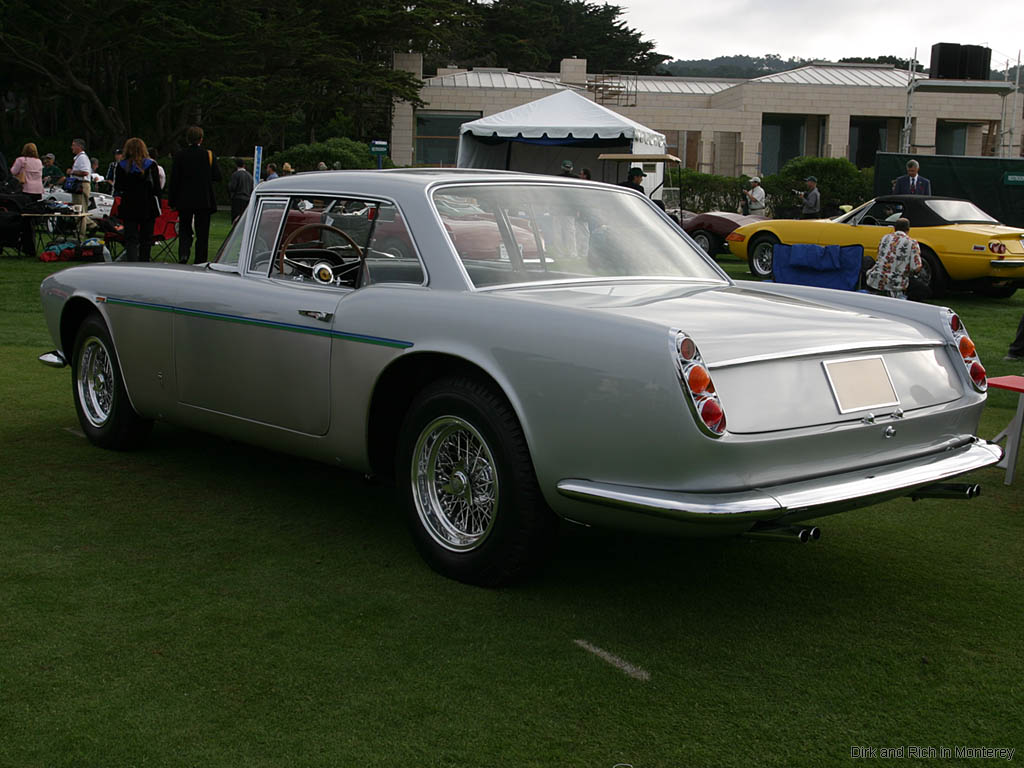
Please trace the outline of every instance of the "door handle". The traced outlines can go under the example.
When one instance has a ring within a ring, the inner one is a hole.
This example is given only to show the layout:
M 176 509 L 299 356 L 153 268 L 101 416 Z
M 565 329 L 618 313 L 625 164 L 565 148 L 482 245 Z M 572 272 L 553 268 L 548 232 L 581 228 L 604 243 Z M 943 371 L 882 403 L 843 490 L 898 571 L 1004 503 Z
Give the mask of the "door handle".
M 307 317 L 324 322 L 330 322 L 333 318 L 333 313 L 330 313 L 317 310 L 298 310 L 298 314 Z

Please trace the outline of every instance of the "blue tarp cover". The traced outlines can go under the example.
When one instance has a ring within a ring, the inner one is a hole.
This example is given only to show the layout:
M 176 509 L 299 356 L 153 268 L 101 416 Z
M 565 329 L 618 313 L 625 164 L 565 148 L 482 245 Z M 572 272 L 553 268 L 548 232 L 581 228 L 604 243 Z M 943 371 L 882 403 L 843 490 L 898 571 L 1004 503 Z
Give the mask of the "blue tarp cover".
M 802 244 L 789 245 L 775 244 L 773 252 L 773 274 L 776 282 L 821 287 L 842 290 L 858 290 L 859 284 L 864 248 L 859 245 L 850 246 Z

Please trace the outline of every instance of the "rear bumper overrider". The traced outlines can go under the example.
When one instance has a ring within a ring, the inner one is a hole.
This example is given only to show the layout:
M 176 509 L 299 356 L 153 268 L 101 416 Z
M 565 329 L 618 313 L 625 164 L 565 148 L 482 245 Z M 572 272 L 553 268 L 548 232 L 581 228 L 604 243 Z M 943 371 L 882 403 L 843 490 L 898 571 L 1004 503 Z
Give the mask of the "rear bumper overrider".
M 641 488 L 576 479 L 564 479 L 557 484 L 559 493 L 570 499 L 681 522 L 720 523 L 767 520 L 795 521 L 821 516 L 875 503 L 893 497 L 914 495 L 913 492 L 973 470 L 993 465 L 1002 458 L 1000 446 L 978 438 L 971 439 L 940 453 L 881 467 L 875 467 L 787 484 L 732 493 L 692 493 Z

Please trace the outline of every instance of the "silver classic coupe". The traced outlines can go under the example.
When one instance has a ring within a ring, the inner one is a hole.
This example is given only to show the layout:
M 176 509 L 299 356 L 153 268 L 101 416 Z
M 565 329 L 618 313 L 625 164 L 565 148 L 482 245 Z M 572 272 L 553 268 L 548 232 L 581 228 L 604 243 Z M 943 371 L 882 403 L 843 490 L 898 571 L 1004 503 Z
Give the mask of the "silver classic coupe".
M 805 539 L 817 536 L 803 521 L 898 496 L 971 497 L 977 486 L 945 482 L 957 475 L 998 462 L 1001 449 L 974 436 L 985 400 L 986 374 L 963 324 L 949 309 L 854 293 L 763 283 L 735 283 L 649 200 L 628 189 L 569 179 L 474 170 L 303 173 L 261 184 L 213 263 L 203 265 L 99 264 L 65 269 L 42 282 L 42 305 L 57 349 L 40 357 L 49 366 L 70 365 L 73 396 L 83 431 L 94 445 L 115 450 L 138 446 L 158 419 L 395 480 L 405 496 L 414 543 L 433 568 L 455 579 L 489 586 L 510 582 L 544 558 L 560 520 L 698 536 L 747 534 Z

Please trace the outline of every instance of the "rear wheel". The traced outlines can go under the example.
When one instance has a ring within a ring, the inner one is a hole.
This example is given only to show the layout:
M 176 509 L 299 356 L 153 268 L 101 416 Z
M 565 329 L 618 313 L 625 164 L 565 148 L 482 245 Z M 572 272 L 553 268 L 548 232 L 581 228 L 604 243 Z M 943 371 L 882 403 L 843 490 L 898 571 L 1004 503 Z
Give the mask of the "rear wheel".
M 538 486 L 526 442 L 517 418 L 504 396 L 487 384 L 472 378 L 456 377 L 435 381 L 416 397 L 403 424 L 398 451 L 399 482 L 407 504 L 407 519 L 415 544 L 427 563 L 440 574 L 463 582 L 485 586 L 499 586 L 517 580 L 543 560 L 554 538 L 557 520 L 544 501 Z
M 911 298 L 923 299 L 940 298 L 945 295 L 947 286 L 945 271 L 937 256 L 929 248 L 921 247 L 922 270 L 912 282 Z
M 72 384 L 75 406 L 83 432 L 94 445 L 108 449 L 123 450 L 136 447 L 144 441 L 152 427 L 152 422 L 139 416 L 130 403 L 121 374 L 116 352 L 105 323 L 99 315 L 92 314 L 85 319 L 77 332 L 73 348 L 72 367 Z
M 772 277 L 774 246 L 780 242 L 778 238 L 768 232 L 754 236 L 750 243 L 748 253 L 748 261 L 751 273 L 762 278 L 767 279 Z
M 706 230 L 698 229 L 691 233 L 692 239 L 707 253 L 713 256 L 721 250 L 723 239 Z

